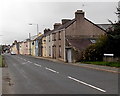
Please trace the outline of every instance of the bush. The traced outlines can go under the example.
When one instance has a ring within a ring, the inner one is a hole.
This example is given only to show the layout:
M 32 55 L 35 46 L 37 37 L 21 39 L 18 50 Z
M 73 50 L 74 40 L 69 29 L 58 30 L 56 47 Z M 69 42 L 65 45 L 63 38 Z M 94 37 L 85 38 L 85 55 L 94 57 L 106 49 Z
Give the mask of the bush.
M 106 35 L 102 36 L 100 36 L 100 37 L 97 41 L 96 43 L 91 45 L 82 52 L 82 59 L 80 60 L 85 61 L 99 61 L 103 60 L 103 56 L 106 44 L 108 39 Z

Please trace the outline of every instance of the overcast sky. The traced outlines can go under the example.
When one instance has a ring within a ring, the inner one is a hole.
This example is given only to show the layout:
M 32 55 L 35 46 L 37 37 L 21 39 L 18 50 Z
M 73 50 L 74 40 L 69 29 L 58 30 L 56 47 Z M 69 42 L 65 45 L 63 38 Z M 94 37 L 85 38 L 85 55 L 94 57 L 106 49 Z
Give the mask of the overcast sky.
M 28 34 L 31 33 L 31 35 L 35 35 L 37 30 L 36 25 L 31 25 L 33 26 L 28 25 L 29 23 L 38 24 L 39 24 L 39 31 L 42 32 L 43 32 L 44 28 L 48 28 L 53 29 L 53 24 L 56 23 L 61 22 L 61 19 L 63 19 L 67 18 L 72 19 L 74 18 L 74 14 L 77 9 L 81 9 L 85 11 L 85 17 L 97 24 L 100 23 L 109 23 L 108 20 L 109 19 L 114 22 L 115 20 L 116 22 L 118 18 L 117 17 L 115 14 L 116 10 L 117 5 L 118 7 L 118 2 L 41 2 L 38 0 L 31 0 L 27 1 L 23 0 L 2 0 L 0 3 L 0 44 L 10 44 L 15 40 L 21 41 L 26 39 L 27 37 L 28 39 Z

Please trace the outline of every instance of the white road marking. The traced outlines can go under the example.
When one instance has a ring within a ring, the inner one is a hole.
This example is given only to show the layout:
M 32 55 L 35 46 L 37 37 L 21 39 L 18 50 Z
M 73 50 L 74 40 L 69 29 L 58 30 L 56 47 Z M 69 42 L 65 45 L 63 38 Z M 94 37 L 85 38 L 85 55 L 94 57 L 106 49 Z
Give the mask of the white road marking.
M 79 80 L 72 77 L 68 76 L 69 79 L 76 81 L 85 85 L 98 90 L 102 92 L 106 92 L 106 91 L 102 89 L 89 84 Z
M 22 59 L 25 61 L 26 61 L 26 59 Z
M 28 62 L 24 62 L 22 63 L 23 65 L 27 63 Z
M 35 63 L 33 64 L 39 67 L 41 67 L 41 65 Z
M 60 73 L 52 69 L 46 67 L 44 68 L 50 71 L 56 73 Z
M 29 63 L 33 63 L 31 61 L 27 61 Z

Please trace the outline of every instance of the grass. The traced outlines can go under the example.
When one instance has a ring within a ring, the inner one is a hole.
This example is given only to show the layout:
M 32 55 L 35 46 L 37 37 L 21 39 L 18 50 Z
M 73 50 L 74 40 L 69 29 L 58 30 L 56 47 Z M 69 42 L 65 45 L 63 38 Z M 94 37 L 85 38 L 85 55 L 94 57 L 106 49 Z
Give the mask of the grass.
M 0 67 L 5 67 L 5 65 L 3 61 L 3 57 L 4 56 L 0 55 Z
M 120 67 L 120 62 L 110 62 L 98 61 L 85 61 L 81 63 L 91 64 L 100 65 L 113 67 Z
M 0 54 L 0 67 L 2 67 L 2 56 Z

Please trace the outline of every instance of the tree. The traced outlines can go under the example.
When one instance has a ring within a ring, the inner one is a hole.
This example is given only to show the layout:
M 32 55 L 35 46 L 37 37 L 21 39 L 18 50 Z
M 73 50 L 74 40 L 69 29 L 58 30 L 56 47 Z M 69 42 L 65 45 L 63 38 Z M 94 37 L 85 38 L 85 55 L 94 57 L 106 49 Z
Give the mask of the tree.
M 0 45 L 0 56 L 2 52 L 2 45 Z
M 112 28 L 107 32 L 108 40 L 109 42 L 107 46 L 106 45 L 107 50 L 104 50 L 108 53 L 113 53 L 116 57 L 120 57 L 120 21 L 116 22 L 118 23 L 110 23 L 112 24 Z M 120 8 L 117 8 L 117 10 L 116 14 L 119 15 L 120 15 Z
M 101 61 L 103 57 L 103 54 L 106 53 L 114 54 L 115 57 L 120 57 L 120 21 L 116 22 L 118 23 L 113 23 L 110 21 L 112 26 L 108 31 L 106 35 L 105 36 L 101 36 L 97 41 L 95 44 L 90 45 L 87 49 L 82 52 L 82 60 L 91 61 Z M 120 8 L 117 8 L 117 10 L 116 14 L 119 15 L 120 15 Z
M 91 45 L 82 52 L 82 60 L 87 61 L 101 61 L 103 59 L 103 55 L 105 50 L 105 47 L 108 41 L 107 35 L 104 35 L 100 36 L 96 43 Z
M 113 24 L 113 30 L 109 30 L 107 33 L 108 41 L 109 41 L 106 47 L 107 50 L 104 50 L 108 53 L 113 53 L 115 56 L 120 57 L 120 22 L 116 22 L 118 23 Z

